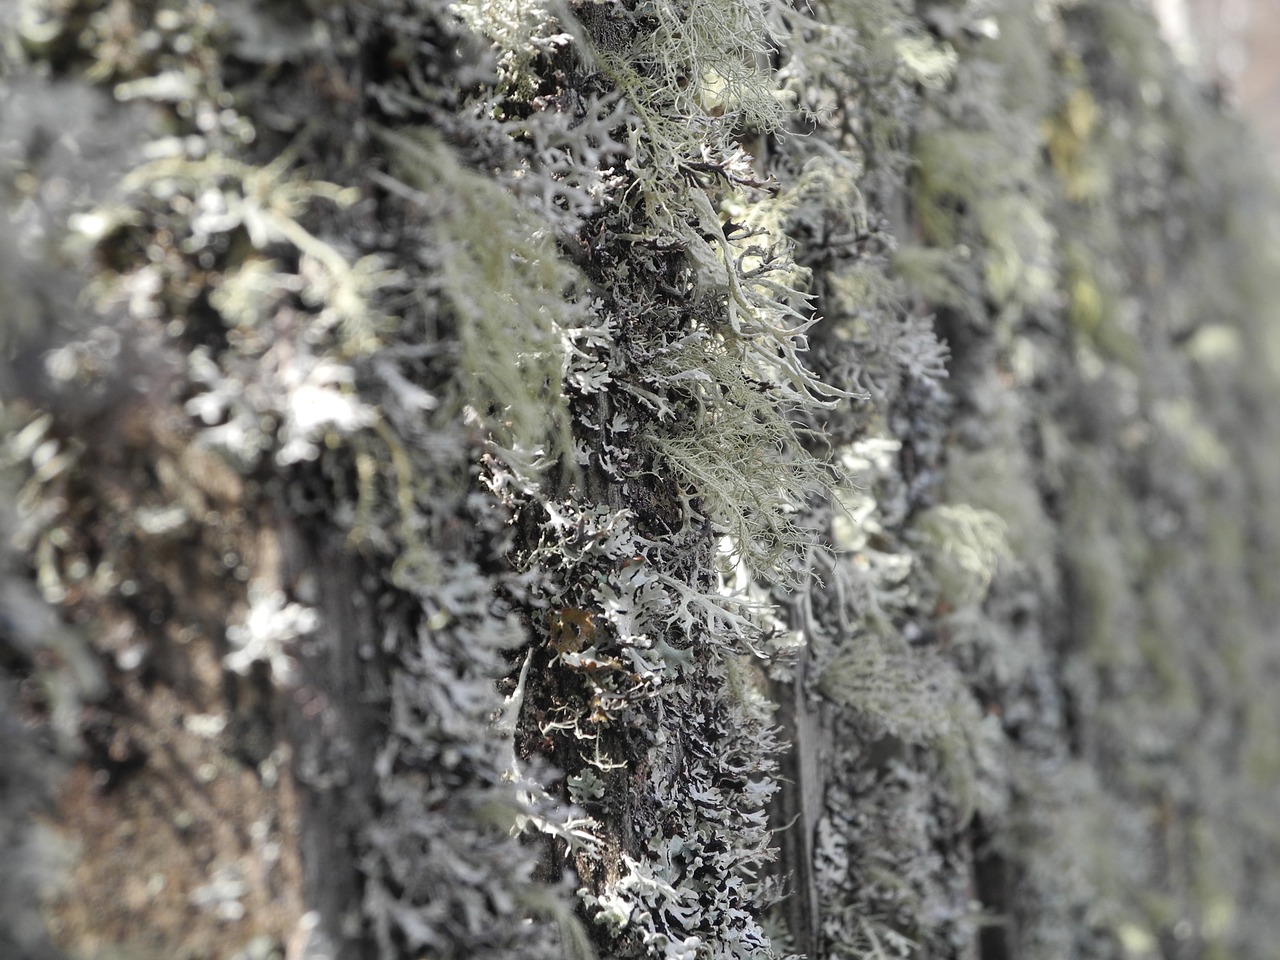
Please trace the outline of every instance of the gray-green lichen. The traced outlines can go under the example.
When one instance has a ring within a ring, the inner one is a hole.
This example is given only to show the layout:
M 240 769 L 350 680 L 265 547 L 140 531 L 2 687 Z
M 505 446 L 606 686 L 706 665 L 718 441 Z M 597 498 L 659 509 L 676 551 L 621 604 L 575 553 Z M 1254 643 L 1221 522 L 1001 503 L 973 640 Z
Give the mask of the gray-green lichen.
M 15 476 L 21 604 L 43 601 L 90 632 L 89 644 L 50 628 L 6 638 L 37 714 L 75 755 L 81 703 L 103 696 L 103 662 L 119 676 L 180 654 L 120 612 L 182 610 L 167 564 L 180 557 L 200 584 L 229 573 L 215 665 L 236 691 L 258 685 L 333 737 L 293 758 L 303 785 L 361 811 L 311 854 L 351 871 L 356 895 L 297 928 L 359 956 L 752 958 L 1265 957 L 1280 890 L 1272 875 L 1279 757 L 1272 561 L 1280 544 L 1273 192 L 1232 124 L 1175 71 L 1147 16 L 1128 1 L 672 0 L 377 0 L 309 4 L 305 16 L 269 5 L 32 0 L 11 16 L 0 93 L 4 201 L 26 250 L 0 239 L 0 275 L 18 291 L 3 315 L 5 466 Z M 360 583 L 349 604 L 318 580 L 341 569 Z M 251 755 L 264 783 L 281 759 L 268 747 Z M 312 566 L 282 557 L 284 541 L 310 544 Z M 336 678 L 308 665 L 342 654 L 349 673 Z M 61 135 L 41 104 L 63 106 Z

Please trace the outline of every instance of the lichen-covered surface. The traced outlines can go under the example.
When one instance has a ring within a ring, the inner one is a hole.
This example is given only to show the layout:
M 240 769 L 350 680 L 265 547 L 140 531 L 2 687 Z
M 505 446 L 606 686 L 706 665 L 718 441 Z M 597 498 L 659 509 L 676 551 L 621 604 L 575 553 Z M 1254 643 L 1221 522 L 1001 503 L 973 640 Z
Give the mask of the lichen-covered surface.
M 3 432 L 0 616 L 0 955 L 37 958 L 890 958 L 1263 958 L 1273 956 L 1280 914 L 1280 579 L 1280 328 L 1276 200 L 1246 132 L 1178 73 L 1145 12 L 1122 0 L 700 0 L 370 0 L 308 3 L 31 0 L 5 8 L 0 26 L 0 395 Z

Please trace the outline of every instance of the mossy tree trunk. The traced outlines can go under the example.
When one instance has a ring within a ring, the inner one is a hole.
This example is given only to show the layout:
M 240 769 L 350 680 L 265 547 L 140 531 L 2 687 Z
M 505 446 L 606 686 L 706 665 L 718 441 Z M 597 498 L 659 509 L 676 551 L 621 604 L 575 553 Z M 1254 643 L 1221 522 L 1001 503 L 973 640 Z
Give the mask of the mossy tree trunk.
M 4 562 L 0 591 L 0 955 L 37 958 L 886 958 L 1268 958 L 1280 909 L 1280 737 L 1277 554 L 1280 543 L 1276 199 L 1244 129 L 1176 69 L 1143 8 L 1120 0 L 700 0 L 370 0 L 305 4 L 33 0 L 4 11 L 0 90 L 0 349 Z

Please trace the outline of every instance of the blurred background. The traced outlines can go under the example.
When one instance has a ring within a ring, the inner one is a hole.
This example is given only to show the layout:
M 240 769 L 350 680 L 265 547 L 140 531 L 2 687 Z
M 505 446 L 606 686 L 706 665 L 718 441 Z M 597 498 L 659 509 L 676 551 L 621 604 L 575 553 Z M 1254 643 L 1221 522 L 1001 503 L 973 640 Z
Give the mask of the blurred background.
M 1280 147 L 1280 0 L 1150 0 L 1167 39 L 1181 58 L 1220 90 L 1225 99 L 1253 118 L 1270 147 Z

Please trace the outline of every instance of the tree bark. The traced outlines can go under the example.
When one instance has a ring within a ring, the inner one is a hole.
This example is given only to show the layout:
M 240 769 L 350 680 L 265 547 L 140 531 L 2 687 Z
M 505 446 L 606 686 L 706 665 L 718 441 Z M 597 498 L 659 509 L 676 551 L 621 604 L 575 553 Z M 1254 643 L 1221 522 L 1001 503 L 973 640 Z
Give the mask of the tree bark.
M 1270 957 L 1280 905 L 1280 707 L 1276 703 L 1280 458 L 1275 189 L 1247 130 L 1175 64 L 1145 7 L 1115 0 L 825 0 L 801 6 L 772 0 L 371 0 L 278 5 L 35 0 L 0 15 L 0 203 L 12 228 L 0 239 L 0 956 L 22 958 L 943 958 L 947 959 Z

